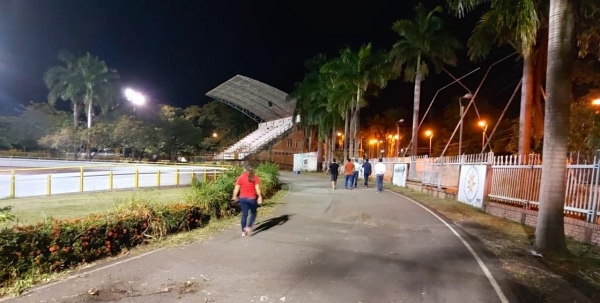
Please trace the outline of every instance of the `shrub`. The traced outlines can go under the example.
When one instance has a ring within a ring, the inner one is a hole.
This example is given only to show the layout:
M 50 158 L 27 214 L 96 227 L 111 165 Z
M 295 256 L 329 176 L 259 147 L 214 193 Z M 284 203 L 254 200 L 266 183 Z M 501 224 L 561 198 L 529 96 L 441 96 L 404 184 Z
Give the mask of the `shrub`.
M 52 219 L 33 225 L 0 229 L 0 286 L 5 286 L 27 273 L 34 274 L 56 272 L 77 264 L 89 262 L 102 258 L 119 254 L 123 250 L 163 236 L 203 226 L 211 217 L 218 218 L 234 214 L 237 210 L 230 202 L 235 180 L 242 171 L 238 168 L 223 173 L 217 180 L 204 183 L 195 182 L 184 203 L 164 205 L 146 199 L 132 198 L 117 204 L 115 210 L 106 214 L 98 214 L 79 219 L 65 220 Z M 261 164 L 257 169 L 257 173 L 260 177 L 265 195 L 274 193 L 278 184 L 278 171 L 273 164 Z M 0 210 L 6 218 L 10 218 L 9 208 Z
M 0 207 L 0 223 L 3 223 L 14 220 L 14 216 L 11 212 L 12 208 L 11 206 L 7 206 L 5 207 Z

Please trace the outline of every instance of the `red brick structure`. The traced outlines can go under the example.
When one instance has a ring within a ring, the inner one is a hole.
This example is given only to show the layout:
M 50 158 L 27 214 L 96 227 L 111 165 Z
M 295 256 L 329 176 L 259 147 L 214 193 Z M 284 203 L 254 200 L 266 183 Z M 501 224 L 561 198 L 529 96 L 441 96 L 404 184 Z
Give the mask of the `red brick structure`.
M 538 211 L 532 210 L 528 210 L 508 205 L 491 202 L 487 202 L 485 205 L 485 210 L 486 212 L 495 216 L 502 217 L 532 227 L 536 227 Z M 600 245 L 600 225 L 586 222 L 581 220 L 565 217 L 564 227 L 566 235 L 578 241 L 596 245 Z
M 283 169 L 292 169 L 294 158 L 293 154 L 307 152 L 309 151 L 308 142 L 309 141 L 302 130 L 292 130 L 292 132 L 278 141 L 272 144 L 272 146 L 258 153 L 248 156 L 248 160 L 253 161 L 270 161 L 278 164 Z M 312 148 L 316 150 L 316 147 Z

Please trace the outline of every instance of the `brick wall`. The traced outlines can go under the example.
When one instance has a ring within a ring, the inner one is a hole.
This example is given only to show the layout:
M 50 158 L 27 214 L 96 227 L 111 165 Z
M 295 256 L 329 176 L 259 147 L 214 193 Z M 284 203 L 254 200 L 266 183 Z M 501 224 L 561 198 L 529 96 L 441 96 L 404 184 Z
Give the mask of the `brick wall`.
M 305 152 L 309 149 L 306 147 L 308 139 L 304 135 L 304 131 L 298 130 L 300 131 L 293 131 L 287 136 L 275 143 L 271 149 L 266 149 L 258 153 L 249 156 L 247 160 L 254 161 L 270 161 L 279 164 L 281 169 L 287 169 L 291 170 L 293 166 L 294 153 L 301 153 Z M 313 143 L 314 146 L 317 143 Z
M 566 217 L 564 220 L 565 235 L 569 236 L 578 241 L 596 245 L 600 245 L 600 225 L 592 223 L 585 222 L 581 220 Z M 533 210 L 528 210 L 513 206 L 491 202 L 487 202 L 485 206 L 485 211 L 495 216 L 503 217 L 532 227 L 535 227 L 537 223 L 537 211 Z

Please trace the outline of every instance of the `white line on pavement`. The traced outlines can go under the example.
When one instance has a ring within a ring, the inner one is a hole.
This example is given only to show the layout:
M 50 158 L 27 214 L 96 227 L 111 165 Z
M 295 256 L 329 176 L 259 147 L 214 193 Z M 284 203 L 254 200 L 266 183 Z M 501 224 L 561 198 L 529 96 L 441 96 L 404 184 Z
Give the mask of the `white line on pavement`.
M 498 283 L 493 276 L 488 268 L 479 256 L 468 242 L 451 226 L 444 220 L 439 216 L 429 209 L 420 203 L 409 198 L 401 194 L 392 191 L 386 190 L 387 191 L 402 197 L 414 203 L 427 211 L 443 223 L 446 227 L 450 229 L 455 236 L 460 240 L 472 255 L 488 279 L 490 283 L 494 289 L 497 295 L 502 303 L 509 303 L 509 301 L 502 290 Z

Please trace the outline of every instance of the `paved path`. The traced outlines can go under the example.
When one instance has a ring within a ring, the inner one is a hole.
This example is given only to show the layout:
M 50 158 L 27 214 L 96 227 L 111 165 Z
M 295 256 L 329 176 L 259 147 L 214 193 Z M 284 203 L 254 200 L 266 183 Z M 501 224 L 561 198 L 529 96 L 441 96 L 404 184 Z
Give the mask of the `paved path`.
M 9 302 L 189 302 L 341 302 L 376 302 L 501 302 L 496 292 L 471 253 L 446 225 L 421 207 L 393 193 L 375 193 L 373 188 L 331 191 L 325 179 L 301 175 L 284 174 L 283 180 L 291 183 L 292 189 L 275 216 L 275 226 L 246 238 L 240 237 L 237 229 L 231 229 L 207 241 L 171 248 L 116 262 L 69 280 L 39 289 Z M 88 290 L 100 288 L 98 295 L 88 295 Z

